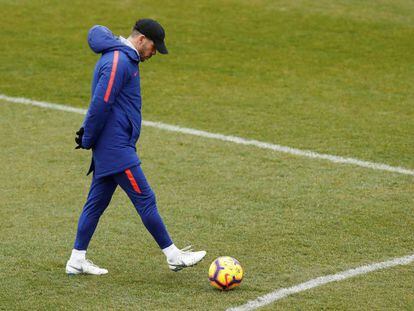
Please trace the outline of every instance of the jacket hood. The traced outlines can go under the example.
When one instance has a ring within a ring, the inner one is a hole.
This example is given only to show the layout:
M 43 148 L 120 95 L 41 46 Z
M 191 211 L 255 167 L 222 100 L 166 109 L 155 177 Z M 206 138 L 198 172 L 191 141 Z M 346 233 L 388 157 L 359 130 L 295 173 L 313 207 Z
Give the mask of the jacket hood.
M 100 53 L 104 54 L 110 51 L 119 50 L 125 53 L 128 57 L 134 61 L 139 62 L 140 60 L 138 53 L 134 50 L 120 41 L 118 37 L 113 34 L 107 27 L 99 25 L 95 25 L 89 30 L 88 37 L 88 43 L 91 49 L 96 53 Z

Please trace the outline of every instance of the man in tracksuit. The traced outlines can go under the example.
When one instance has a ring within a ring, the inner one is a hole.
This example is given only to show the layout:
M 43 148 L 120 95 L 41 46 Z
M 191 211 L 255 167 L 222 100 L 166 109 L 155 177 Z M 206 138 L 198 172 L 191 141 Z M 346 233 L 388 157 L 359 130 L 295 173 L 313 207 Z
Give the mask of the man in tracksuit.
M 135 146 L 140 134 L 141 124 L 141 101 L 139 63 L 151 58 L 157 51 L 162 54 L 168 54 L 164 41 L 165 33 L 160 24 L 150 19 L 142 19 L 136 22 L 131 34 L 127 39 L 114 36 L 108 28 L 96 25 L 89 30 L 88 39 L 89 46 L 94 52 L 102 54 L 95 68 L 92 85 L 92 99 L 85 119 L 76 137 L 77 148 L 92 149 L 92 161 L 90 170 L 93 174 L 90 190 L 78 223 L 77 234 L 71 256 L 66 265 L 66 274 L 88 274 L 99 275 L 109 273 L 106 269 L 101 268 L 86 259 L 86 251 L 100 217 L 107 207 L 117 186 L 121 187 L 133 203 L 145 226 L 165 254 L 169 268 L 175 271 L 194 265 L 203 259 L 206 253 L 205 251 L 194 252 L 188 248 L 180 250 L 173 243 L 157 210 L 155 195 L 148 183 L 142 170 Z

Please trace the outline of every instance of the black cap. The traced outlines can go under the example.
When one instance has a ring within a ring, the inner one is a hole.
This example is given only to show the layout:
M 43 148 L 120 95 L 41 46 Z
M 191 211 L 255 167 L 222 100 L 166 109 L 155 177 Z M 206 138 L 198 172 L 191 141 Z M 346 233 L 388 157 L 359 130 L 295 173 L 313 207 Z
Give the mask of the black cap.
M 158 52 L 162 54 L 168 54 L 168 51 L 166 47 L 164 42 L 165 36 L 165 32 L 163 28 L 157 21 L 150 19 L 139 19 L 136 23 L 133 29 L 136 30 L 147 37 L 153 41 Z

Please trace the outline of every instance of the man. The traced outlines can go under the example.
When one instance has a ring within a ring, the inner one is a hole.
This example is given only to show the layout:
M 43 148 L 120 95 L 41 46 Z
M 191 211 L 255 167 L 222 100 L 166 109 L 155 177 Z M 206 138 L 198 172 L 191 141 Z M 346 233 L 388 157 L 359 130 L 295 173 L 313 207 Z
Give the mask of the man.
M 88 35 L 88 43 L 93 51 L 102 55 L 96 65 L 92 85 L 92 99 L 85 119 L 75 139 L 78 149 L 92 149 L 92 163 L 88 174 L 93 171 L 92 182 L 88 196 L 79 220 L 76 238 L 71 256 L 66 265 L 66 274 L 86 274 L 101 275 L 109 272 L 105 269 L 101 268 L 86 259 L 86 251 L 100 217 L 107 207 L 115 190 L 118 185 L 123 189 L 133 203 L 145 226 L 165 254 L 169 268 L 173 271 L 179 271 L 183 268 L 193 266 L 204 258 L 206 251 L 193 252 L 189 247 L 180 250 L 173 243 L 158 212 L 154 193 L 148 183 L 142 170 L 135 146 L 140 134 L 141 124 L 141 104 L 139 63 L 149 59 L 158 52 L 162 54 L 169 53 L 164 43 L 165 31 L 159 23 L 151 19 L 142 19 L 137 21 L 128 39 L 114 36 L 108 28 L 101 26 L 91 28 Z

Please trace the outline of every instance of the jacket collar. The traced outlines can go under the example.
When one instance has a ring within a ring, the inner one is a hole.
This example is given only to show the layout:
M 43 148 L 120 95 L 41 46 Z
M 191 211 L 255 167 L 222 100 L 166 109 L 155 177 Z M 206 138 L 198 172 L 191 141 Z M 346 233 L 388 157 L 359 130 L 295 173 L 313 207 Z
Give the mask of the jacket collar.
M 133 44 L 127 39 L 121 36 L 119 36 L 119 40 L 124 44 L 126 45 L 135 51 L 139 57 L 139 53 Z

